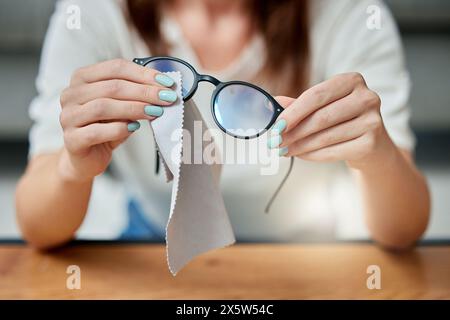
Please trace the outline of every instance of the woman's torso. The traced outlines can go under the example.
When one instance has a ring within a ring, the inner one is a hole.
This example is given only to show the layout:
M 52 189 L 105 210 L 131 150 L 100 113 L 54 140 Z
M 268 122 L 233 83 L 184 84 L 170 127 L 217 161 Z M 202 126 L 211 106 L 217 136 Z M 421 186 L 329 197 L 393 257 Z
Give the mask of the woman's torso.
M 317 164 L 296 159 L 293 170 L 286 184 L 273 204 L 270 214 L 265 214 L 264 209 L 268 201 L 287 171 L 289 160 L 281 157 L 279 168 L 269 175 L 260 174 L 269 166 L 266 158 L 261 158 L 258 164 L 236 163 L 229 159 L 223 168 L 221 179 L 221 189 L 234 230 L 238 238 L 252 240 L 262 239 L 270 240 L 329 239 L 334 237 L 334 225 L 331 186 L 337 173 L 343 169 L 342 164 Z M 151 135 L 151 131 L 144 127 L 117 150 L 114 156 L 113 165 L 124 180 L 133 186 L 130 195 L 137 198 L 150 221 L 162 227 L 167 219 L 169 210 L 171 186 L 166 183 L 162 174 L 156 176 L 153 169 L 155 165 L 154 142 Z M 183 36 L 183 32 L 174 18 L 166 15 L 161 24 L 162 34 L 169 42 L 172 48 L 170 55 L 184 59 L 193 65 L 198 72 L 211 74 L 223 81 L 234 80 L 252 81 L 265 62 L 263 40 L 258 34 L 253 37 L 234 61 L 221 71 L 211 71 L 203 69 L 193 49 Z M 196 103 L 209 128 L 217 129 L 210 110 L 210 98 L 214 87 L 202 83 L 193 99 Z M 130 46 L 121 53 L 127 58 L 150 56 L 152 54 L 133 28 L 129 28 L 130 36 Z M 239 141 L 241 152 L 247 151 L 254 152 L 260 147 L 256 141 Z M 233 143 L 232 138 L 217 130 L 213 130 L 216 140 L 227 141 Z M 226 150 L 221 150 L 221 154 L 226 157 Z M 135 168 L 129 168 L 133 162 Z M 270 90 L 270 84 L 265 88 Z

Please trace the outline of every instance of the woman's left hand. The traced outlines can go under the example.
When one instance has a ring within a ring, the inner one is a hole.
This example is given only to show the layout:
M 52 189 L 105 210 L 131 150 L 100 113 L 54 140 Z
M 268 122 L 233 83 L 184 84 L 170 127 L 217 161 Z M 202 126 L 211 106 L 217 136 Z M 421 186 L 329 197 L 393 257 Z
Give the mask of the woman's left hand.
M 280 148 L 280 155 L 293 156 L 312 161 L 346 161 L 350 167 L 359 168 L 368 163 L 372 159 L 388 151 L 393 145 L 384 127 L 380 111 L 381 100 L 377 94 L 368 88 L 362 75 L 358 73 L 348 73 L 338 75 L 307 90 L 296 99 L 280 96 L 275 99 L 285 108 L 273 129 L 281 131 L 281 135 L 272 137 L 269 141 L 269 148 Z

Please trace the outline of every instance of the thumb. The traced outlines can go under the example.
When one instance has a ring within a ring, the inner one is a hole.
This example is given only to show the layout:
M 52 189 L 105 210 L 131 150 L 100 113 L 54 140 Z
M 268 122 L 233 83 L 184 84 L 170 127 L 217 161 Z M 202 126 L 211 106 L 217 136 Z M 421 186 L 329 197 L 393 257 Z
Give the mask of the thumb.
M 284 96 L 276 96 L 275 99 L 283 108 L 288 108 L 296 99 L 290 97 Z
M 122 139 L 109 142 L 109 144 L 111 148 L 111 150 L 117 149 L 116 148 L 127 140 L 129 136 L 126 137 Z M 130 134 L 131 136 L 131 133 Z

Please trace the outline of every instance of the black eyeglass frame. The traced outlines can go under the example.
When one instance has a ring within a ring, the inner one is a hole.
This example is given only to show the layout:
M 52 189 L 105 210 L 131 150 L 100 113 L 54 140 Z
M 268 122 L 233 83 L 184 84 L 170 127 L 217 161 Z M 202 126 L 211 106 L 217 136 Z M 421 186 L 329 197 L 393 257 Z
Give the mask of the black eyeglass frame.
M 210 75 L 199 74 L 192 65 L 182 59 L 166 56 L 154 56 L 156 57 L 138 58 L 133 59 L 133 62 L 143 66 L 145 66 L 152 62 L 159 60 L 169 60 L 180 63 L 189 68 L 194 75 L 194 79 L 192 87 L 188 93 L 183 97 L 183 101 L 187 101 L 193 97 L 197 90 L 199 82 L 208 82 L 212 84 L 216 87 L 211 97 L 211 104 L 210 102 L 211 111 L 214 121 L 219 128 L 225 133 L 239 139 L 252 139 L 260 136 L 273 126 L 277 119 L 284 109 L 270 94 L 263 89 L 253 84 L 243 81 L 233 81 L 223 82 Z M 265 128 L 254 135 L 246 136 L 242 136 L 234 134 L 222 126 L 218 120 L 215 113 L 215 103 L 219 93 L 225 88 L 231 85 L 240 85 L 250 87 L 262 93 L 273 105 L 273 111 L 272 118 Z
M 191 70 L 194 76 L 194 82 L 192 87 L 188 93 L 183 97 L 183 101 L 187 101 L 192 98 L 196 91 L 197 91 L 199 82 L 208 82 L 216 86 L 211 98 L 211 112 L 216 125 L 225 133 L 239 139 L 250 139 L 258 137 L 265 133 L 275 122 L 284 109 L 271 95 L 261 88 L 248 82 L 240 81 L 235 81 L 223 82 L 210 75 L 202 75 L 197 72 L 192 65 L 182 59 L 166 56 L 154 56 L 156 57 L 138 58 L 133 59 L 133 62 L 142 66 L 145 66 L 151 62 L 159 60 L 171 60 L 183 64 Z M 266 96 L 273 105 L 274 106 L 274 110 L 271 121 L 269 123 L 261 132 L 251 136 L 239 136 L 232 133 L 221 125 L 215 115 L 214 108 L 215 100 L 222 89 L 230 85 L 236 85 L 234 84 L 247 86 L 257 90 Z M 283 185 L 284 185 L 292 170 L 294 162 L 294 157 L 290 157 L 290 162 L 288 170 L 280 184 L 270 199 L 266 206 L 264 211 L 268 213 L 273 202 L 279 193 Z M 157 152 L 158 159 L 156 160 L 157 165 L 157 173 L 159 170 L 159 157 Z

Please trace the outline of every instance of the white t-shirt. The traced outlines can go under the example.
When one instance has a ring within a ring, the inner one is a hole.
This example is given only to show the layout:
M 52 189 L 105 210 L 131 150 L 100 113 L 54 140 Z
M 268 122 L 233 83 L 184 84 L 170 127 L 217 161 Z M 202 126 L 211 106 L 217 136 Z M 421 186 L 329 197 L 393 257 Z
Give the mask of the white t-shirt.
M 343 163 L 313 163 L 296 159 L 293 171 L 268 215 L 263 212 L 266 203 L 286 172 L 289 160 L 283 157 L 278 175 L 260 175 L 260 165 L 225 165 L 222 172 L 221 189 L 237 239 L 274 241 L 332 239 L 340 233 L 340 220 L 358 220 L 357 226 L 362 226 L 361 199 Z M 325 80 L 336 74 L 346 72 L 361 72 L 369 87 L 380 95 L 382 102 L 381 111 L 385 126 L 393 141 L 402 149 L 413 150 L 414 138 L 408 125 L 409 114 L 408 103 L 410 84 L 404 64 L 400 38 L 392 17 L 382 2 L 375 0 L 311 0 L 311 85 Z M 150 56 L 148 49 L 125 17 L 123 0 L 78 0 L 59 2 L 51 20 L 42 55 L 41 65 L 37 82 L 38 95 L 31 104 L 30 114 L 34 124 L 30 132 L 30 156 L 55 151 L 63 145 L 62 131 L 59 122 L 60 105 L 59 100 L 60 93 L 68 84 L 74 69 L 106 60 L 121 57 L 127 59 Z M 90 237 L 114 237 L 125 224 L 127 198 L 136 198 L 150 222 L 162 231 L 168 218 L 171 188 L 165 181 L 163 174 L 155 175 L 154 143 L 149 126 L 142 121 L 143 126 L 114 152 L 112 168 L 119 177 L 121 188 L 111 184 L 104 175 L 96 178 L 88 215 L 80 233 Z M 162 22 L 162 34 L 174 46 L 170 54 L 189 61 L 200 73 L 212 74 L 223 81 L 251 79 L 265 62 L 264 47 L 261 37 L 256 36 L 234 62 L 222 72 L 210 72 L 201 68 L 193 50 L 185 40 L 177 23 L 167 17 Z M 215 128 L 209 105 L 212 86 L 201 84 L 194 99 L 210 128 Z M 67 26 L 69 4 L 79 6 L 81 14 L 81 29 L 72 29 Z M 374 4 L 380 9 L 381 29 L 373 29 L 366 26 L 370 15 L 366 8 Z

